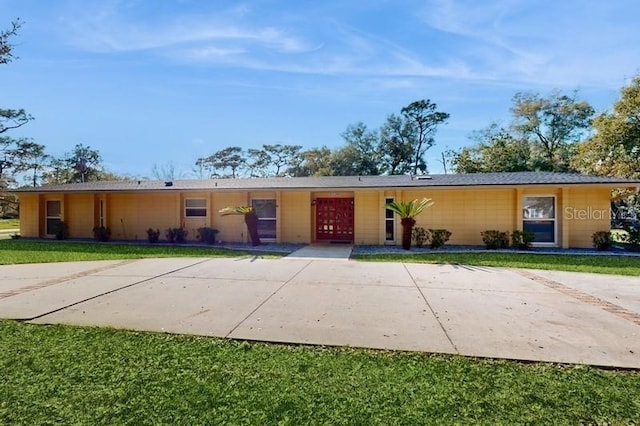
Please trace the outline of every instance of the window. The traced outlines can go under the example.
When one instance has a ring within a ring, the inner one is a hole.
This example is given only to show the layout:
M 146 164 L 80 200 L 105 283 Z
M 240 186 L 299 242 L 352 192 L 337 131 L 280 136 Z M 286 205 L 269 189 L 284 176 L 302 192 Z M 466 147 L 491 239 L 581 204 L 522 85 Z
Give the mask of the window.
M 550 243 L 552 244 L 556 242 L 556 228 L 555 205 L 555 196 L 525 196 L 523 202 L 523 230 L 532 232 L 534 235 L 534 243 Z
M 260 238 L 267 240 L 275 240 L 277 232 L 276 205 L 276 199 L 254 199 L 252 202 L 252 207 L 258 217 L 258 233 Z
M 207 199 L 185 199 L 185 217 L 207 217 Z
M 392 198 L 386 198 L 385 201 L 385 242 L 395 242 L 395 215 L 393 211 L 386 209 L 386 205 L 393 202 L 395 200 Z
M 57 200 L 47 200 L 46 203 L 46 235 L 54 235 L 58 229 L 62 220 L 62 216 L 61 201 Z

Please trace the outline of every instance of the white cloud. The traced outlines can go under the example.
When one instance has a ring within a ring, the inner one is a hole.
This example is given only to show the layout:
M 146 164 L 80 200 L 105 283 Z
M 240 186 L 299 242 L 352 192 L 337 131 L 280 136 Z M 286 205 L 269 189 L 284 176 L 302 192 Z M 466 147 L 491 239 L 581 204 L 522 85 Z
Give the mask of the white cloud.
M 144 52 L 186 65 L 193 64 L 216 65 L 253 70 L 302 74 L 362 76 L 394 79 L 442 77 L 462 81 L 478 81 L 546 86 L 599 85 L 613 80 L 611 76 L 627 72 L 640 56 L 638 48 L 620 47 L 610 41 L 626 38 L 640 40 L 637 31 L 630 32 L 629 23 L 615 24 L 600 22 L 607 36 L 588 28 L 587 22 L 598 22 L 598 16 L 619 17 L 623 9 L 596 5 L 585 12 L 577 0 L 559 2 L 544 0 L 535 4 L 525 0 L 432 0 L 416 13 L 425 24 L 422 28 L 407 24 L 406 32 L 414 38 L 379 30 L 373 25 L 367 29 L 352 23 L 347 16 L 333 16 L 326 10 L 319 14 L 299 10 L 265 13 L 256 4 L 240 5 L 216 11 L 210 3 L 206 12 L 194 11 L 147 16 L 138 11 L 133 13 L 136 3 L 104 0 L 88 7 L 82 16 L 72 15 L 65 20 L 71 30 L 71 41 L 76 48 L 101 53 Z M 419 45 L 422 38 L 429 40 L 429 48 Z M 429 39 L 435 33 L 439 33 L 437 38 Z
M 632 1 L 593 3 L 587 6 L 579 0 L 547 1 L 533 2 L 521 0 L 497 0 L 482 2 L 467 0 L 435 0 L 420 12 L 420 16 L 429 28 L 448 34 L 447 39 L 457 40 L 457 47 L 451 51 L 451 57 L 459 58 L 472 71 L 471 75 L 479 79 L 511 81 L 523 84 L 546 86 L 582 86 L 611 84 L 613 76 L 620 76 L 633 62 L 638 63 L 640 35 L 636 29 L 638 24 L 628 15 L 634 8 Z

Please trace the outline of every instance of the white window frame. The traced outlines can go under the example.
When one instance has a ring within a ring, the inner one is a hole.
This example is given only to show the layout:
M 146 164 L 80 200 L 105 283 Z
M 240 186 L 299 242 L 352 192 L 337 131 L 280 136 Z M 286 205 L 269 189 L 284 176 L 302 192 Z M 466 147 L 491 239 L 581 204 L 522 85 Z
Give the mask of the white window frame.
M 385 197 L 384 210 L 384 227 L 383 231 L 384 235 L 384 244 L 392 245 L 396 244 L 397 237 L 396 226 L 396 214 L 386 208 L 387 204 L 395 201 L 395 197 Z M 392 240 L 387 238 L 387 226 L 388 222 L 392 222 L 393 236 Z M 389 218 L 388 216 L 388 212 L 392 212 Z
M 274 238 L 269 238 L 260 236 L 261 241 L 271 242 L 275 242 L 277 239 L 277 209 L 278 207 L 276 198 L 251 198 L 251 205 L 255 211 L 254 205 L 254 201 L 273 201 L 275 206 L 276 212 L 276 217 L 258 217 L 258 222 L 263 221 L 273 221 L 275 224 L 276 234 Z
M 523 229 L 524 231 L 524 223 L 528 221 L 530 222 L 541 221 L 549 221 L 553 222 L 553 242 L 536 242 L 534 239 L 533 246 L 540 246 L 544 247 L 557 246 L 558 242 L 558 223 L 557 196 L 554 194 L 524 194 L 522 200 L 523 209 L 520 213 L 522 222 Z M 553 218 L 525 218 L 524 212 L 525 198 L 553 198 Z
M 207 198 L 199 197 L 192 197 L 190 198 L 185 198 L 184 203 L 184 217 L 187 219 L 200 219 L 208 217 L 208 202 Z M 204 206 L 188 206 L 188 201 L 204 201 Z M 188 210 L 197 211 L 203 211 L 205 215 L 192 215 L 188 214 Z

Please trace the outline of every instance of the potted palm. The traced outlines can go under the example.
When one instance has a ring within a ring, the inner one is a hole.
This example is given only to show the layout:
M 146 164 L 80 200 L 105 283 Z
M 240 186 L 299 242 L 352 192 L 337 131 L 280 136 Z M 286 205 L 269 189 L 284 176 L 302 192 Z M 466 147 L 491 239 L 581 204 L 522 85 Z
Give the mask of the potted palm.
M 249 206 L 237 206 L 233 207 L 226 207 L 218 211 L 222 216 L 231 215 L 243 215 L 244 219 L 251 241 L 252 246 L 257 246 L 261 244 L 260 239 L 258 232 L 258 217 L 253 208 Z
M 386 208 L 394 212 L 400 216 L 402 228 L 402 247 L 406 250 L 410 250 L 412 237 L 412 231 L 416 222 L 415 217 L 419 215 L 425 209 L 433 205 L 433 200 L 426 198 L 420 199 L 415 199 L 408 202 L 392 202 L 387 204 Z

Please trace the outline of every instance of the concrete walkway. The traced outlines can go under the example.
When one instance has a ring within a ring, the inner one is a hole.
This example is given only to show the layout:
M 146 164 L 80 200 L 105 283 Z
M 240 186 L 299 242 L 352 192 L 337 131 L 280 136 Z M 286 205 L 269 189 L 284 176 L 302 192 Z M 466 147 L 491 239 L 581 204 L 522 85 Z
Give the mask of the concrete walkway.
M 287 258 L 292 259 L 321 260 L 349 260 L 353 249 L 353 245 L 337 244 L 332 244 L 328 243 L 326 244 L 315 244 L 307 245 L 295 251 L 287 256 Z
M 0 266 L 0 318 L 20 319 L 40 324 L 58 323 L 88 325 L 266 341 L 394 349 L 458 354 L 474 356 L 640 368 L 640 278 L 557 272 L 443 265 L 361 262 L 295 257 L 279 259 L 246 257 L 231 259 L 191 258 Z

